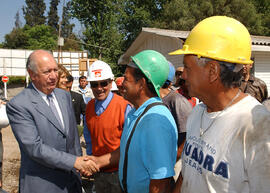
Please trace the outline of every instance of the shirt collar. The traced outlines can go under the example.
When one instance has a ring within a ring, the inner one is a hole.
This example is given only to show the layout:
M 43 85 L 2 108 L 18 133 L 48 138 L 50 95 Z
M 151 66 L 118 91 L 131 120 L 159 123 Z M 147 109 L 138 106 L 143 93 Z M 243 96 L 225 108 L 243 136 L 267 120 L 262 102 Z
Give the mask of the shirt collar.
M 249 80 L 247 81 L 254 82 L 255 81 L 255 77 L 254 76 L 250 74 Z
M 33 84 L 35 83 L 32 83 L 33 87 L 39 94 L 46 103 L 49 104 L 47 98 L 47 94 L 44 93 L 37 89 L 35 85 Z M 51 94 L 52 95 L 54 100 L 55 100 L 55 95 L 53 91 Z
M 110 91 L 106 99 L 101 101 L 102 100 L 99 100 L 95 99 L 95 105 L 100 106 L 102 106 L 103 109 L 106 109 L 112 99 L 113 95 L 114 94 Z
M 84 89 L 79 86 L 79 88 L 83 94 L 84 93 L 87 92 L 87 86 L 84 88 L 86 89 Z
M 156 102 L 162 102 L 160 98 L 158 97 L 153 97 L 149 99 L 142 104 L 137 110 L 134 108 L 133 116 L 139 116 L 149 104 Z
M 35 85 L 34 84 L 33 82 L 32 84 L 34 88 L 42 97 L 43 99 L 44 97 L 47 98 L 47 94 L 44 93 L 37 89 Z M 54 92 L 50 93 L 52 94 L 53 98 L 55 98 Z

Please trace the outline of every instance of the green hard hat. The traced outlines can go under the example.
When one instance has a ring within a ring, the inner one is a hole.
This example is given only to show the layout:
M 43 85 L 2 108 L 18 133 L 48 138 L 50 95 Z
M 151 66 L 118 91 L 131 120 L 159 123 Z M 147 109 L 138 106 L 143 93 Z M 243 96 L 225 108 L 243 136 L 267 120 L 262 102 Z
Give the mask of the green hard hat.
M 160 97 L 159 90 L 163 85 L 167 79 L 169 72 L 169 66 L 168 62 L 164 56 L 160 53 L 156 51 L 152 50 L 145 50 L 140 52 L 131 58 L 133 61 L 151 82 L 155 89 L 155 90 L 159 97 Z

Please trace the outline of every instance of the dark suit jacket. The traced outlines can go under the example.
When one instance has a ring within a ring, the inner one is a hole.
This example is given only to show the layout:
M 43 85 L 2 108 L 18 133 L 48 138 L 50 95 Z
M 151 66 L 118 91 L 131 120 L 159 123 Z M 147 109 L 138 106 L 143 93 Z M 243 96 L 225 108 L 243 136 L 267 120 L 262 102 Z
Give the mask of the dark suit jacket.
M 73 107 L 74 111 L 77 124 L 79 125 L 81 120 L 80 117 L 81 113 L 83 115 L 85 115 L 85 111 L 86 105 L 84 102 L 82 95 L 73 91 L 70 91 Z
M 20 181 L 19 184 L 20 193 L 49 193 L 66 193 L 70 192 L 70 188 L 76 181 L 76 184 L 80 185 L 80 177 L 73 167 L 75 162 L 76 156 L 81 156 L 82 154 L 77 130 L 75 117 L 72 108 L 71 98 L 69 93 L 61 89 L 55 89 L 54 92 L 60 107 L 63 117 L 65 128 L 62 127 L 49 107 L 37 91 L 33 87 L 31 83 L 28 88 L 25 89 L 11 100 L 7 105 L 7 111 L 11 127 L 20 147 L 21 155 Z M 79 186 L 75 192 L 81 192 L 81 188 Z

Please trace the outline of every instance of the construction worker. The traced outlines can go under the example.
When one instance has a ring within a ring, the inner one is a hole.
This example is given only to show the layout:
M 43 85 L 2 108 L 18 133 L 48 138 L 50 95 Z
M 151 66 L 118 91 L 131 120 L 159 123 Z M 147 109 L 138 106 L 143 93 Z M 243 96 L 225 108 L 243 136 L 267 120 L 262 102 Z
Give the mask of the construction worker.
M 119 148 L 125 118 L 131 109 L 131 107 L 127 101 L 122 97 L 118 95 L 111 92 L 114 76 L 111 69 L 109 65 L 103 61 L 97 60 L 90 67 L 90 77 L 89 77 L 91 88 L 95 97 L 95 98 L 90 101 L 89 102 L 86 107 L 85 118 L 86 123 L 85 127 L 90 131 L 92 150 L 92 155 L 97 156 L 101 156 L 105 154 L 110 153 L 118 148 Z M 94 174 L 94 184 L 96 193 L 121 193 L 121 189 L 118 177 L 118 168 L 117 163 L 115 166 L 104 168 L 98 173 Z
M 258 78 L 251 74 L 251 72 L 250 72 L 253 65 L 251 64 L 249 65 L 245 65 L 243 68 L 243 78 L 241 82 L 240 88 L 242 92 L 247 93 L 254 97 L 261 103 L 267 99 L 268 97 L 268 92 L 267 87 L 264 81 Z
M 186 122 L 188 117 L 192 110 L 192 107 L 188 100 L 185 97 L 173 90 L 171 90 L 172 82 L 174 78 L 175 73 L 175 69 L 171 62 L 168 62 L 170 68 L 167 80 L 166 81 L 159 91 L 163 102 L 168 108 L 172 114 L 176 123 L 177 127 L 178 135 L 178 142 L 177 161 L 175 165 L 175 174 L 174 178 L 176 181 L 178 177 L 181 170 L 181 158 L 180 160 L 181 155 L 184 145 L 186 137 Z
M 192 109 L 197 103 L 197 101 L 195 97 L 191 97 L 189 96 L 187 88 L 185 84 L 185 80 L 182 77 L 183 72 L 184 68 L 185 67 L 179 67 L 176 69 L 175 78 L 176 76 L 176 81 L 175 86 L 177 86 L 176 92 L 177 92 L 185 97 L 189 101 L 192 106 Z
M 243 65 L 249 65 L 253 63 L 251 60 L 251 38 L 249 33 L 245 26 L 238 21 L 232 18 L 224 16 L 213 16 L 203 20 L 194 27 L 187 38 L 182 49 L 169 53 L 172 55 L 184 54 L 184 70 L 182 76 L 185 79 L 188 90 L 190 96 L 197 97 L 203 102 L 195 106 L 187 121 L 187 135 L 182 157 L 182 170 L 177 182 L 174 192 L 189 193 L 203 193 L 208 192 L 212 193 L 217 192 L 221 193 L 234 192 L 267 193 L 270 189 L 270 166 L 269 162 L 270 156 L 270 112 L 254 98 L 242 92 L 239 88 L 241 82 Z
M 112 86 L 111 91 L 116 94 L 120 95 L 119 90 L 115 82 L 116 81 L 112 81 Z
M 175 82 L 171 88 L 174 90 L 176 90 L 180 88 L 180 85 L 182 85 L 184 81 L 181 77 L 183 72 L 184 67 L 177 67 L 175 73 Z
M 79 92 L 77 93 L 82 94 L 85 104 L 87 104 L 90 100 L 94 98 L 93 92 L 92 92 L 91 88 L 90 88 L 86 85 L 88 84 L 87 80 L 87 77 L 85 76 L 80 76 L 79 79 L 79 86 L 76 87 L 76 85 L 73 89 L 74 92 Z
M 117 77 L 115 81 L 120 95 L 123 96 L 123 85 L 124 77 L 118 77 L 118 79 Z
M 134 109 L 131 110 L 126 119 L 121 140 L 120 148 L 113 152 L 99 157 L 89 157 L 101 168 L 117 164 L 119 160 L 119 178 L 124 192 L 133 193 L 153 193 L 168 192 L 170 189 L 170 184 L 173 180 L 174 172 L 174 165 L 176 160 L 177 148 L 177 131 L 174 119 L 167 107 L 161 102 L 159 90 L 166 80 L 168 76 L 169 68 L 168 62 L 164 56 L 157 52 L 152 50 L 145 50 L 131 57 L 132 61 L 128 65 L 125 71 L 123 84 L 124 90 L 124 98 L 134 105 Z

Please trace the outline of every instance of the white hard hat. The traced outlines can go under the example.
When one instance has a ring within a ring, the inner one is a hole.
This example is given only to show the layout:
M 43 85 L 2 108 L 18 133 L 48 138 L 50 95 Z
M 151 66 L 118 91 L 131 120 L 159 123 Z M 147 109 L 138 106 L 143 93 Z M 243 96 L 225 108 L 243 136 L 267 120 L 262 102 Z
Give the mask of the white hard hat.
M 102 80 L 111 79 L 113 80 L 114 76 L 110 67 L 107 63 L 103 62 L 104 61 L 97 60 L 91 65 L 90 66 L 88 73 L 88 81 L 98 81 Z
M 112 86 L 111 91 L 118 91 L 117 85 L 116 85 L 115 81 L 112 81 Z

